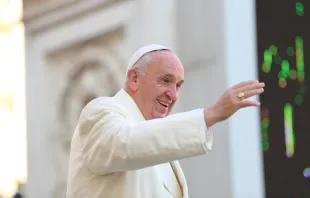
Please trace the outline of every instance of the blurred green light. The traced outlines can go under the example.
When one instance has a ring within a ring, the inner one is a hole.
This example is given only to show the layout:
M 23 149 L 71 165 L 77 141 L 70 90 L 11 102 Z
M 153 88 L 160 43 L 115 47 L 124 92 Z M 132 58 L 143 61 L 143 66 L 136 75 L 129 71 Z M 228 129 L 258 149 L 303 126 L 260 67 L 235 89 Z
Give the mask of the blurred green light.
M 262 68 L 265 73 L 269 73 L 271 68 L 271 64 L 268 63 L 264 63 Z
M 273 63 L 272 62 L 272 53 L 270 51 L 266 50 L 265 49 L 264 56 L 264 63 L 269 64 Z
M 269 52 L 270 51 L 272 55 L 276 55 L 278 51 L 278 49 L 275 45 L 271 45 L 269 48 Z
M 300 2 L 296 2 L 296 14 L 299 16 L 304 16 L 304 5 Z
M 299 47 L 303 47 L 303 40 L 301 36 L 297 36 L 296 39 L 296 45 Z
M 278 82 L 280 87 L 283 88 L 285 88 L 287 86 L 287 82 L 285 78 L 280 78 Z
M 286 54 L 289 56 L 293 56 L 294 55 L 294 51 L 293 47 L 288 47 L 286 51 Z
M 270 123 L 269 119 L 269 115 L 268 108 L 264 107 L 261 110 L 261 122 L 262 138 L 262 147 L 264 152 L 268 150 L 269 148 L 268 131 L 269 123 Z
M 285 80 L 285 79 L 288 75 L 288 73 L 287 73 L 282 70 L 278 73 L 278 79 L 281 80 L 281 79 Z
M 269 125 L 269 120 L 270 119 L 266 118 L 264 119 L 263 119 L 262 123 L 262 127 L 263 129 L 267 129 Z
M 298 81 L 302 84 L 304 81 L 304 54 L 303 43 L 303 39 L 299 36 L 297 36 L 295 41 L 296 47 L 296 59 L 297 71 L 297 75 Z
M 286 76 L 288 75 L 290 68 L 289 62 L 287 60 L 283 60 L 281 64 L 282 71 L 284 72 Z
M 284 107 L 284 114 L 285 132 L 286 152 L 286 156 L 290 158 L 291 157 L 294 155 L 295 141 L 295 136 L 293 128 L 294 125 L 293 120 L 293 108 L 291 104 L 287 103 Z
M 304 81 L 305 76 L 304 71 L 297 71 L 297 75 L 298 81 L 299 81 L 301 85 L 302 83 L 303 85 Z
M 263 151 L 267 151 L 269 148 L 269 142 L 267 141 L 263 141 L 262 145 L 263 149 Z
M 297 74 L 296 70 L 292 70 L 294 69 L 290 70 L 289 75 L 289 76 L 292 80 L 296 80 Z

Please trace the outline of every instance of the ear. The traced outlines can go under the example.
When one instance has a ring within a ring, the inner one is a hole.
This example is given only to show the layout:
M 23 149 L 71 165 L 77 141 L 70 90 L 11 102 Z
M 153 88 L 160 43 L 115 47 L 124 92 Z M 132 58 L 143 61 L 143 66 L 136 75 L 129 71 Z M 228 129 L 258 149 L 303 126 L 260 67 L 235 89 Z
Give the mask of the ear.
M 127 73 L 127 78 L 128 88 L 132 91 L 136 91 L 138 88 L 138 71 L 134 69 L 130 69 Z

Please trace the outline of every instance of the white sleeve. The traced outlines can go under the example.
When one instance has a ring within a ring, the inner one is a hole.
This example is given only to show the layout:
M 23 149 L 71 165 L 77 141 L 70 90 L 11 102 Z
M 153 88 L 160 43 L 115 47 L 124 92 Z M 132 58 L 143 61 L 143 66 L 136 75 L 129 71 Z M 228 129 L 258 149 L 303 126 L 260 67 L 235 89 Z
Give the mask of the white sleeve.
M 80 151 L 81 155 L 84 160 L 84 164 L 92 171 L 98 174 L 105 174 L 113 172 L 125 171 L 139 169 L 158 164 L 200 155 L 208 153 L 211 149 L 212 145 L 212 133 L 207 128 L 205 123 L 202 109 L 199 109 L 172 115 L 165 118 L 149 120 L 150 121 L 135 122 L 125 117 L 119 112 L 109 109 L 100 109 L 90 113 L 82 114 L 79 123 L 78 129 L 81 142 Z
M 205 128 L 206 138 L 205 137 L 206 142 L 206 146 L 210 149 L 208 150 L 211 150 L 213 142 L 213 132 L 211 128 L 207 128 L 207 125 Z

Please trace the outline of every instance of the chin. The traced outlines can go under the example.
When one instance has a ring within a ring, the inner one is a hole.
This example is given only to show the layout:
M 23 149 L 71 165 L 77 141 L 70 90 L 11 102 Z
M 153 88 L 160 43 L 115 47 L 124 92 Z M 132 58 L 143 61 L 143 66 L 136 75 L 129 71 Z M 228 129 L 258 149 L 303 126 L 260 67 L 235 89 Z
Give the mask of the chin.
M 153 119 L 159 118 L 163 118 L 167 117 L 167 114 L 156 114 L 156 116 L 153 116 Z

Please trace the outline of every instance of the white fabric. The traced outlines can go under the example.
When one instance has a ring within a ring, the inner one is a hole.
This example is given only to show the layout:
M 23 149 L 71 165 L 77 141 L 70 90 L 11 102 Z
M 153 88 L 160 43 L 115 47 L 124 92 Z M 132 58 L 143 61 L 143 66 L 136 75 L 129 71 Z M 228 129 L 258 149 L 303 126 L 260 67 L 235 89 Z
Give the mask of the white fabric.
M 72 139 L 69 167 L 67 194 L 67 198 L 165 198 L 180 197 L 175 185 L 179 185 L 183 198 L 188 198 L 188 187 L 180 165 L 177 160 L 188 157 L 192 157 L 205 154 L 211 150 L 213 138 L 212 132 L 206 133 L 206 127 L 203 114 L 203 109 L 198 109 L 182 113 L 171 115 L 165 118 L 146 121 L 143 115 L 134 101 L 125 90 L 121 89 L 114 97 L 100 97 L 90 102 L 83 110 L 80 117 L 78 125 Z M 164 169 L 161 165 L 169 162 L 177 179 L 166 174 L 167 166 Z
M 162 174 L 160 176 L 163 180 L 163 182 L 169 186 L 169 191 L 176 197 L 182 198 L 182 191 L 178 180 L 176 176 L 170 163 L 165 163 L 163 164 L 157 165 L 156 167 L 158 171 L 158 174 Z
M 160 50 L 170 50 L 170 51 L 172 50 L 167 47 L 161 45 L 155 44 L 151 44 L 140 48 L 133 54 L 128 63 L 127 70 L 127 71 L 134 66 L 135 63 L 144 55 L 150 52 Z

